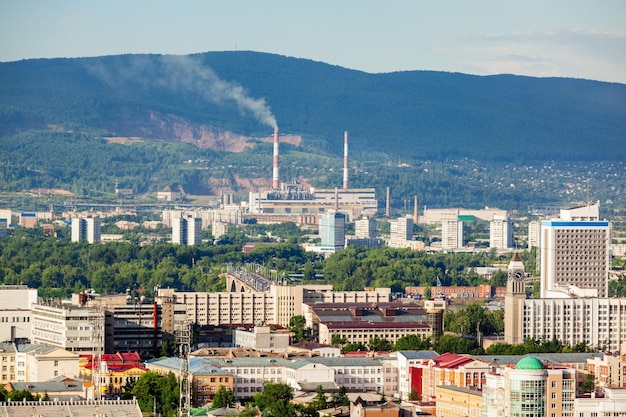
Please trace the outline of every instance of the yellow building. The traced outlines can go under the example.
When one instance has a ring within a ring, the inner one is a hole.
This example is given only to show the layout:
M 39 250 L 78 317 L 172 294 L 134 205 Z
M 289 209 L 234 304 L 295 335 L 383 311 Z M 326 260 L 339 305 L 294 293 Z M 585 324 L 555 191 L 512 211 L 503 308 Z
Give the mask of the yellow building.
M 482 392 L 454 386 L 437 386 L 435 390 L 436 394 L 436 417 L 480 417 L 482 409 Z
M 197 406 L 202 406 L 211 401 L 218 389 L 223 386 L 234 392 L 234 375 L 221 369 L 207 364 L 206 361 L 200 358 L 191 358 L 190 363 L 189 370 L 192 394 L 192 405 Z M 166 359 L 153 362 L 147 364 L 148 370 L 154 372 L 164 375 L 171 373 L 177 378 L 179 378 L 180 368 L 180 358 L 168 358 Z

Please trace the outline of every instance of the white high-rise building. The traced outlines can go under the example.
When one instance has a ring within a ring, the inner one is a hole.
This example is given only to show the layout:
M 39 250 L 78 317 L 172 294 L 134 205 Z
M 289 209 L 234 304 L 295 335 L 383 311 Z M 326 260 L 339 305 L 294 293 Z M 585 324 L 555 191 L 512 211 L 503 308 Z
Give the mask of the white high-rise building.
M 367 218 L 363 218 L 355 221 L 355 237 L 360 238 L 370 239 L 376 237 L 376 227 L 377 227 L 375 219 Z
M 186 245 L 197 245 L 201 244 L 202 230 L 202 219 L 197 217 L 187 216 L 185 217 L 172 219 L 172 243 Z
M 404 216 L 390 222 L 390 236 L 392 241 L 399 242 L 409 241 L 412 240 L 413 225 L 412 216 Z
M 71 242 L 77 242 L 85 240 L 89 243 L 101 242 L 101 221 L 99 217 L 88 217 L 86 218 L 75 218 L 72 220 L 71 231 Z
M 496 215 L 490 223 L 490 248 L 495 248 L 503 251 L 511 249 L 514 247 L 514 229 L 512 221 L 504 216 Z
M 539 248 L 541 240 L 540 241 L 541 231 L 541 225 L 540 221 L 530 221 L 528 225 L 528 248 L 529 250 L 534 247 Z
M 441 241 L 442 245 L 442 250 L 449 250 L 461 248 L 463 247 L 463 222 L 456 219 L 454 220 L 446 220 L 442 221 L 442 237 Z
M 598 221 L 598 208 L 596 204 L 561 211 L 561 218 L 556 220 L 545 220 L 541 222 L 541 298 L 562 297 L 559 293 L 572 292 L 572 287 L 582 290 L 587 295 L 592 295 L 588 291 L 597 291 L 595 297 L 608 297 L 608 281 L 610 237 L 610 226 L 608 221 Z

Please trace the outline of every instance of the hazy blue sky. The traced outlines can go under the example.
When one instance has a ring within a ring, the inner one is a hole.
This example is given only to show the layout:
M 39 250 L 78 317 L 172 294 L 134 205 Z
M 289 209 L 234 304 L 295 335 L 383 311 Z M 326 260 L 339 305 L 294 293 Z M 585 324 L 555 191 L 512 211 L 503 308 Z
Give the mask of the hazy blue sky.
M 460 0 L 456 1 L 436 0 L 333 0 L 298 1 L 294 0 L 205 0 L 201 1 L 117 0 L 0 0 L 0 61 L 12 61 L 26 58 L 95 56 L 128 53 L 186 54 L 206 51 L 251 50 L 305 58 L 369 72 L 386 72 L 402 70 L 437 70 L 481 74 L 509 73 L 536 76 L 564 76 L 626 83 L 626 0 Z

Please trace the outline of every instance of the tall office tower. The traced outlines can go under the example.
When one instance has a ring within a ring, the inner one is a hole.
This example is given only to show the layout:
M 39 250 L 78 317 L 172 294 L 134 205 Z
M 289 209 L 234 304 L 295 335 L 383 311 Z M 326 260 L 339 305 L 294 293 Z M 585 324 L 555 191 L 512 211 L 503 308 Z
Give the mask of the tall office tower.
M 493 219 L 490 223 L 490 248 L 495 248 L 499 250 L 506 250 L 514 248 L 514 229 L 512 221 L 505 216 L 495 215 Z
M 329 213 L 321 216 L 320 221 L 320 226 L 319 231 L 321 239 L 321 246 L 326 247 L 333 247 L 336 249 L 343 249 L 345 246 L 345 230 L 346 218 L 344 214 L 340 213 Z
M 7 235 L 7 231 L 8 223 L 7 219 L 0 218 L 0 238 L 6 237 Z
M 71 241 L 74 242 L 84 241 L 85 240 L 89 243 L 101 242 L 101 221 L 99 217 L 89 217 L 87 218 L 76 218 L 72 219 L 71 232 Z
M 505 298 L 505 343 L 512 344 L 519 344 L 523 342 L 524 300 L 526 299 L 524 278 L 526 277 L 524 266 L 519 254 L 515 253 L 508 266 L 508 277 Z
M 355 237 L 368 239 L 376 237 L 376 229 L 377 225 L 375 219 L 367 218 L 363 218 L 355 221 Z
M 448 250 L 455 249 L 463 247 L 463 222 L 458 220 L 442 220 L 442 237 L 441 241 L 443 250 Z
M 607 297 L 609 261 L 610 226 L 608 221 L 598 221 L 598 208 L 597 204 L 561 210 L 561 219 L 541 221 L 541 298 L 563 297 L 563 291 L 572 292 L 572 286 L 589 294 L 589 290 L 597 292 L 597 297 Z
M 202 224 L 202 219 L 194 217 L 189 215 L 181 218 L 176 218 L 172 219 L 172 243 L 186 245 L 197 245 L 201 244 Z

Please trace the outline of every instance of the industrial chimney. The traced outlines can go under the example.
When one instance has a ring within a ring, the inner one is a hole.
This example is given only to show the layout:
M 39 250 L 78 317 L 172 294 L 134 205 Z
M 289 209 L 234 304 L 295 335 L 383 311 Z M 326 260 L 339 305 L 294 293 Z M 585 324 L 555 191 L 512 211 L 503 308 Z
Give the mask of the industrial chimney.
M 346 190 L 348 189 L 348 136 L 348 132 L 344 130 L 344 158 L 343 179 L 343 189 Z
M 387 218 L 389 218 L 391 217 L 390 208 L 390 187 L 386 187 L 386 210 L 385 214 Z
M 275 191 L 279 189 L 279 133 L 277 128 L 274 132 L 274 137 L 273 160 L 273 180 L 272 187 Z
M 413 218 L 413 222 L 414 224 L 418 224 L 418 199 L 417 195 L 415 196 L 414 197 L 414 203 Z

